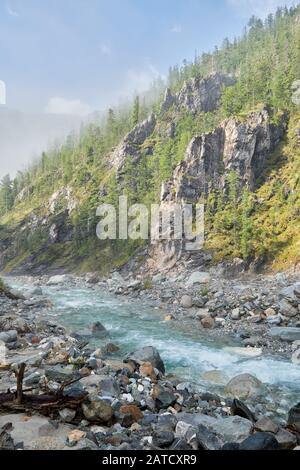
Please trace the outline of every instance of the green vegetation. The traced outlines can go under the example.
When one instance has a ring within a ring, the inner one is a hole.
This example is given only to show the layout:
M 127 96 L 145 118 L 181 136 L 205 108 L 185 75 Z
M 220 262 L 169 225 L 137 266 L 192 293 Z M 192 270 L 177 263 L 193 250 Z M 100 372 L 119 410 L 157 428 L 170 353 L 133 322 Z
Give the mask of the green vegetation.
M 128 195 L 129 203 L 142 202 L 148 205 L 159 200 L 161 183 L 170 179 L 177 164 L 183 159 L 187 146 L 194 135 L 212 131 L 227 117 L 238 116 L 242 121 L 249 111 L 255 110 L 266 104 L 274 109 L 274 120 L 284 111 L 288 111 L 290 116 L 289 132 L 285 143 L 270 156 L 266 170 L 257 183 L 257 190 L 251 194 L 246 188 L 240 194 L 236 175 L 232 172 L 228 177 L 226 194 L 210 191 L 206 204 L 207 247 L 213 251 L 216 260 L 238 256 L 248 261 L 259 259 L 273 261 L 276 268 L 299 261 L 300 245 L 300 159 L 299 144 L 295 132 L 300 120 L 299 111 L 291 98 L 291 84 L 300 77 L 300 8 L 279 9 L 275 15 L 269 15 L 265 22 L 253 17 L 241 37 L 231 42 L 226 38 L 221 48 L 197 57 L 190 63 L 186 61 L 170 69 L 167 84 L 175 94 L 186 80 L 198 76 L 204 77 L 216 72 L 223 72 L 236 77 L 237 84 L 224 90 L 220 109 L 212 113 L 200 113 L 196 116 L 170 108 L 168 112 L 159 116 L 158 129 L 139 149 L 141 157 L 138 161 L 128 157 L 124 171 L 123 185 L 119 186 L 109 162 L 110 155 L 125 135 L 153 111 L 159 114 L 164 84 L 158 80 L 144 97 L 136 96 L 130 106 L 108 110 L 106 116 L 82 128 L 79 135 L 70 135 L 61 146 L 54 145 L 25 171 L 19 173 L 13 181 L 6 175 L 0 183 L 0 242 L 5 248 L 7 240 L 13 237 L 14 241 L 3 262 L 8 271 L 28 259 L 35 265 L 47 265 L 85 271 L 98 269 L 104 272 L 127 261 L 143 242 L 99 241 L 96 237 L 96 207 L 103 202 L 116 204 L 120 193 Z M 60 240 L 49 241 L 49 230 L 44 230 L 43 217 L 48 217 L 47 227 L 61 224 L 59 213 L 63 214 L 64 236 Z M 62 188 L 68 193 L 58 198 L 56 210 L 48 216 L 49 198 Z M 70 214 L 67 210 L 67 196 L 74 206 Z

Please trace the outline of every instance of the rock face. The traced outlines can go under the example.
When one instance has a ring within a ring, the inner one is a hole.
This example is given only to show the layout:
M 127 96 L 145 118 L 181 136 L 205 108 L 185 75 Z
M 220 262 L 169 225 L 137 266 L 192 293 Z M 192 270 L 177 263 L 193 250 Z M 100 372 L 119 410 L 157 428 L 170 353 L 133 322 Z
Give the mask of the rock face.
M 267 157 L 275 148 L 283 137 L 286 128 L 285 117 L 277 125 L 271 124 L 271 115 L 266 107 L 262 111 L 250 113 L 245 122 L 234 119 L 227 120 L 213 132 L 194 137 L 187 148 L 184 160 L 175 169 L 172 181 L 166 184 L 162 197 L 162 201 L 178 201 L 193 202 L 198 201 L 201 196 L 207 195 L 209 186 L 218 189 L 225 189 L 226 181 L 226 175 L 232 171 L 236 172 L 240 186 L 247 186 L 250 190 L 254 189 L 257 179 L 265 167 Z
M 172 96 L 169 89 L 166 90 L 165 96 L 161 108 L 161 112 L 164 113 L 168 111 L 173 104 L 177 110 L 184 110 L 192 113 L 205 112 L 212 112 L 218 108 L 222 94 L 223 87 L 231 86 L 235 84 L 235 79 L 227 75 L 216 73 L 204 78 L 199 76 L 185 82 L 179 93 L 174 96 Z
M 129 156 L 133 157 L 134 160 L 138 160 L 140 157 L 140 146 L 144 143 L 147 138 L 151 136 L 155 128 L 156 122 L 156 118 L 154 114 L 151 114 L 146 120 L 134 127 L 132 131 L 128 133 L 121 143 L 116 149 L 113 153 L 110 159 L 110 164 L 115 167 L 119 176 L 122 172 L 122 168 L 124 167 L 127 157 Z

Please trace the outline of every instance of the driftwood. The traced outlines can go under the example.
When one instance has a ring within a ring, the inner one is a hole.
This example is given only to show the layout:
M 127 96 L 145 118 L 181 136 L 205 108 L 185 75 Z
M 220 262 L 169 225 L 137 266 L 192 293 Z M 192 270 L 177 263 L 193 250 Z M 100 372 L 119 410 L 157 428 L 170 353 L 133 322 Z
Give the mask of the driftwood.
M 80 378 L 63 383 L 58 391 L 52 394 L 43 394 L 37 395 L 24 393 L 23 388 L 23 382 L 26 365 L 23 362 L 19 367 L 17 374 L 16 372 L 17 384 L 17 388 L 16 392 L 7 391 L 6 393 L 0 393 L 0 411 L 5 411 L 20 412 L 33 410 L 41 412 L 43 414 L 49 415 L 62 409 L 67 407 L 68 408 L 77 410 L 81 405 L 85 398 L 85 395 L 76 399 L 63 394 L 65 388 L 70 385 L 80 380 Z

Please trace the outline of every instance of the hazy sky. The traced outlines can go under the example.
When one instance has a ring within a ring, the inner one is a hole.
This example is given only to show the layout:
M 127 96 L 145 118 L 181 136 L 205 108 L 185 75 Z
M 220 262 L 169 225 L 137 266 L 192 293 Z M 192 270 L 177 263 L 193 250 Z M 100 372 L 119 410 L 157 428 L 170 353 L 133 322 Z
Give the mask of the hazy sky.
M 112 102 L 116 102 L 116 97 L 146 88 L 154 76 L 166 74 L 169 66 L 192 58 L 196 48 L 199 52 L 211 49 L 227 36 L 231 37 L 240 34 L 250 14 L 264 15 L 283 3 L 291 5 L 294 1 L 278 0 L 174 0 L 0 0 L 0 79 L 5 81 L 7 88 L 7 106 L 21 110 L 32 111 L 64 112 L 84 114 L 93 109 L 102 109 Z
M 192 59 L 196 49 L 199 53 L 213 49 L 226 37 L 232 38 L 240 35 L 250 16 L 255 14 L 263 17 L 284 3 L 289 6 L 298 2 L 287 0 L 0 0 L 0 78 L 6 85 L 6 107 L 0 106 L 0 177 L 9 171 L 13 174 L 31 158 L 33 153 L 39 154 L 53 138 L 67 132 L 71 124 L 69 120 L 56 119 L 55 115 L 84 116 L 95 110 L 102 110 L 137 91 L 144 91 L 155 77 L 166 75 L 170 65 L 181 64 L 183 59 Z M 21 112 L 16 114 L 7 111 L 13 109 Z M 0 92 L 3 96 L 3 85 Z

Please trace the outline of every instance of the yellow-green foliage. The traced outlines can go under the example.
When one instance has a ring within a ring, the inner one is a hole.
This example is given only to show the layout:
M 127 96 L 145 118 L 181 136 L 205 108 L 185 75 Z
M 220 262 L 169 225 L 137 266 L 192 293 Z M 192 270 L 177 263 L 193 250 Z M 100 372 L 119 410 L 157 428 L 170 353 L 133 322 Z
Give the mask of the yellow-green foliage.
M 213 214 L 207 214 L 207 219 L 209 223 L 209 229 L 207 235 L 206 247 L 213 250 L 216 261 L 225 258 L 242 257 L 246 259 L 261 259 L 270 263 L 274 269 L 284 268 L 300 262 L 300 144 L 295 132 L 296 127 L 299 127 L 300 115 L 296 113 L 291 119 L 287 139 L 268 159 L 266 169 L 258 182 L 258 187 L 252 194 L 244 192 L 235 205 L 234 196 L 223 205 L 221 203 Z

